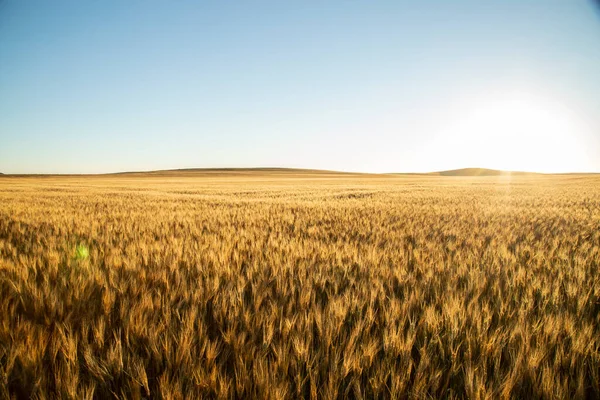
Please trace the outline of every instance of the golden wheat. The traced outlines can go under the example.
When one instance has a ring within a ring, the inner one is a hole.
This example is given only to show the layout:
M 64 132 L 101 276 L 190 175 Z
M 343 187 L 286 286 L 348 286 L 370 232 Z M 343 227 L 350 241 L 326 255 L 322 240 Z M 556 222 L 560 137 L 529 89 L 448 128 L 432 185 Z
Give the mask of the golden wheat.
M 559 176 L 471 178 L 265 173 L 201 175 L 25 178 L 3 177 L 0 183 L 0 398 L 315 398 L 600 398 L 600 178 L 589 176 Z

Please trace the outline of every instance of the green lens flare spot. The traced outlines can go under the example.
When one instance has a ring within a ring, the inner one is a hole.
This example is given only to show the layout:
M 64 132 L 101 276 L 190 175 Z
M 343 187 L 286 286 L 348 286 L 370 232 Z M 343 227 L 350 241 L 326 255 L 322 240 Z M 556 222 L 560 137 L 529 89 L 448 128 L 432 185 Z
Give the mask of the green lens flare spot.
M 87 247 L 84 245 L 80 244 L 76 246 L 75 255 L 76 259 L 80 261 L 82 261 L 88 258 L 89 256 L 89 251 Z

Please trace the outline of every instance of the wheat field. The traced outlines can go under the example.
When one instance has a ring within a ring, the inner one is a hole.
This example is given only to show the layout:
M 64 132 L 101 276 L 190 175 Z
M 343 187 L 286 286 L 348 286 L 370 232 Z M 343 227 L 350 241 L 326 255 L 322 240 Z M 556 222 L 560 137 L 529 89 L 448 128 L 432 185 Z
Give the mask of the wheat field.
M 0 398 L 140 399 L 243 398 L 275 399 L 302 398 L 322 399 L 535 398 L 600 398 L 600 177 L 595 175 L 462 177 L 338 174 L 321 172 L 264 170 L 93 176 L 34 177 L 1 177 L 0 185 Z

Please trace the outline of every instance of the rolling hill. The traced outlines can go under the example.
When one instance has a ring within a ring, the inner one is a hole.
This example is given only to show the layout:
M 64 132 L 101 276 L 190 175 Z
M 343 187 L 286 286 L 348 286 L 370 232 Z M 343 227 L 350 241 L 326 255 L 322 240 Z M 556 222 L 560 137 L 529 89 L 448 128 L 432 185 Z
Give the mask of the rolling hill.
M 410 172 L 377 173 L 340 171 L 313 169 L 268 167 L 258 167 L 254 168 L 195 168 L 141 171 L 129 171 L 113 173 L 85 174 L 6 174 L 0 173 L 0 175 L 7 177 L 23 177 L 82 176 L 95 176 L 100 177 L 104 176 L 159 177 L 195 177 L 260 176 L 299 177 L 313 176 L 328 177 L 340 176 L 344 177 L 359 176 L 367 177 L 372 176 L 384 177 L 385 176 L 404 175 L 457 177 L 516 176 L 555 175 L 532 172 L 509 171 L 481 168 L 465 168 L 422 173 Z M 584 173 L 573 172 L 569 173 L 558 173 L 558 175 L 592 175 L 596 173 Z
M 507 171 L 491 169 L 479 168 L 461 168 L 463 169 L 448 170 L 431 173 L 431 175 L 450 176 L 493 176 L 516 175 L 536 175 L 537 173 L 530 172 L 512 171 Z

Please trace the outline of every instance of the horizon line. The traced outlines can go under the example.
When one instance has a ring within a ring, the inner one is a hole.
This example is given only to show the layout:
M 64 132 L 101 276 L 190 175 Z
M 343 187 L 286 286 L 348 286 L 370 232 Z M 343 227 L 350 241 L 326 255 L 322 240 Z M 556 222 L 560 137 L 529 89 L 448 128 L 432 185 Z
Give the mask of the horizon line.
M 241 172 L 245 171 L 268 172 L 303 172 L 364 175 L 422 175 L 455 176 L 491 176 L 516 175 L 599 175 L 600 171 L 594 172 L 589 171 L 585 172 L 572 171 L 566 172 L 548 172 L 505 170 L 488 168 L 472 167 L 468 167 L 444 170 L 438 170 L 426 172 L 369 172 L 305 168 L 283 167 L 189 167 L 187 168 L 180 168 L 149 170 L 137 170 L 110 172 L 86 173 L 4 173 L 0 172 L 0 176 L 5 177 L 24 177 L 79 176 L 83 177 L 88 176 L 103 176 L 137 174 L 154 174 L 178 172 Z

